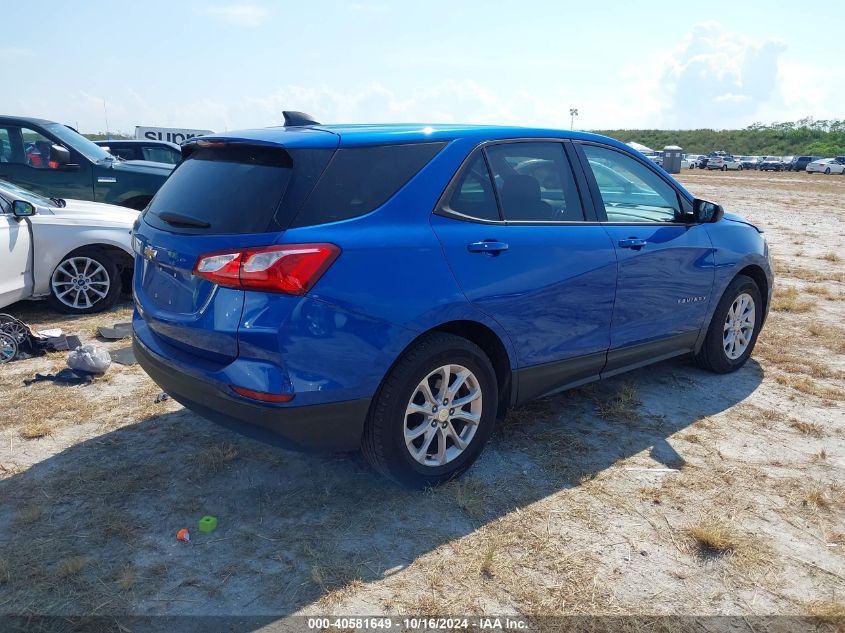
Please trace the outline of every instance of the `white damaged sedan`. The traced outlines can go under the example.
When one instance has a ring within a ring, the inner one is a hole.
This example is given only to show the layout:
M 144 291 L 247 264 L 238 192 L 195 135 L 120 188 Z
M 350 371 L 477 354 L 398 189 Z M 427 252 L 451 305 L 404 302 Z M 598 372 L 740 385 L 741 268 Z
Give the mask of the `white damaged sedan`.
M 79 314 L 95 313 L 110 308 L 118 300 L 124 281 L 130 279 L 133 263 L 130 231 L 140 212 L 123 207 L 79 200 L 48 199 L 0 179 L 0 304 L 1 308 L 22 299 L 46 298 L 53 308 L 66 313 Z

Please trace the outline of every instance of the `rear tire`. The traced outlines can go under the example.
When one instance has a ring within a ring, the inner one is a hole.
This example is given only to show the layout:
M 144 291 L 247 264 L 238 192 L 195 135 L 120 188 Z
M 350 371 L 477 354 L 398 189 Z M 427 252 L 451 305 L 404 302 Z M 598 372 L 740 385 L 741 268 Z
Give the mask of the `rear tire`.
M 375 470 L 398 483 L 415 488 L 436 486 L 463 473 L 477 458 L 492 433 L 497 413 L 498 389 L 495 372 L 488 358 L 480 348 L 466 339 L 445 333 L 431 333 L 423 337 L 402 355 L 384 379 L 374 398 L 362 438 L 362 453 Z M 452 393 L 443 389 L 443 368 L 448 374 L 448 385 L 457 389 Z M 467 402 L 455 409 L 448 404 L 450 394 L 455 402 L 462 400 Z M 469 418 L 477 418 L 476 423 L 470 423 Z
M 831 171 L 829 167 L 824 171 L 825 175 L 828 175 L 832 172 Z
M 754 280 L 744 275 L 740 275 L 733 280 L 724 293 L 715 310 L 704 342 L 700 350 L 694 357 L 700 367 L 716 373 L 729 373 L 737 370 L 745 364 L 753 351 L 761 327 L 763 312 L 762 297 L 759 288 Z M 751 325 L 750 332 L 742 325 Z M 750 299 L 750 314 L 747 303 Z
M 51 276 L 48 302 L 53 309 L 68 314 L 88 314 L 100 312 L 113 307 L 118 300 L 122 286 L 119 268 L 113 258 L 98 247 L 84 247 L 66 255 L 54 270 Z

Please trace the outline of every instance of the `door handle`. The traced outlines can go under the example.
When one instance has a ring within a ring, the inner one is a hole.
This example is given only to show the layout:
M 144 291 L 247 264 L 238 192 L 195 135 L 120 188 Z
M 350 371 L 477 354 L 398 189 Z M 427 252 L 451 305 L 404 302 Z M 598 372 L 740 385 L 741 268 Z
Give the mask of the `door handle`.
M 636 238 L 632 237 L 632 238 L 625 239 L 618 241 L 618 246 L 622 248 L 628 248 L 638 250 L 646 246 L 647 242 L 645 239 Z
M 475 242 L 467 245 L 467 250 L 472 253 L 485 253 L 494 256 L 509 249 L 509 244 L 493 240 L 485 240 L 483 241 Z

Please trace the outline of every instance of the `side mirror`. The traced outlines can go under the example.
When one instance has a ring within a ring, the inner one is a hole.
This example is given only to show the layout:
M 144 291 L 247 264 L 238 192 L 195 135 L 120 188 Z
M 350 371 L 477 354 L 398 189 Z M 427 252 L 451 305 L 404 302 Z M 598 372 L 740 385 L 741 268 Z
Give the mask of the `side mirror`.
M 62 146 L 55 144 L 51 145 L 50 158 L 50 162 L 57 165 L 56 169 L 64 171 L 77 171 L 80 169 L 80 165 L 75 163 L 70 163 L 70 153 L 68 149 Z
M 61 166 L 67 165 L 70 161 L 70 153 L 68 149 L 57 144 L 53 144 L 50 149 L 50 162 L 54 162 Z
M 695 198 L 693 201 L 693 221 L 696 223 L 714 223 L 719 221 L 723 217 L 724 213 L 722 206 L 702 199 Z
M 30 217 L 36 213 L 36 208 L 32 203 L 22 200 L 15 200 L 13 203 L 13 213 L 16 218 Z

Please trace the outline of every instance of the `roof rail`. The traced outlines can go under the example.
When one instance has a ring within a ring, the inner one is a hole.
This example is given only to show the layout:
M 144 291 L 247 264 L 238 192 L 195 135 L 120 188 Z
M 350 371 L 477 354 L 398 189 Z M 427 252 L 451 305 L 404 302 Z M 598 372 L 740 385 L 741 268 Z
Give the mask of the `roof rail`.
M 294 127 L 316 125 L 321 125 L 312 116 L 302 112 L 296 111 L 283 111 L 284 119 L 284 127 Z

